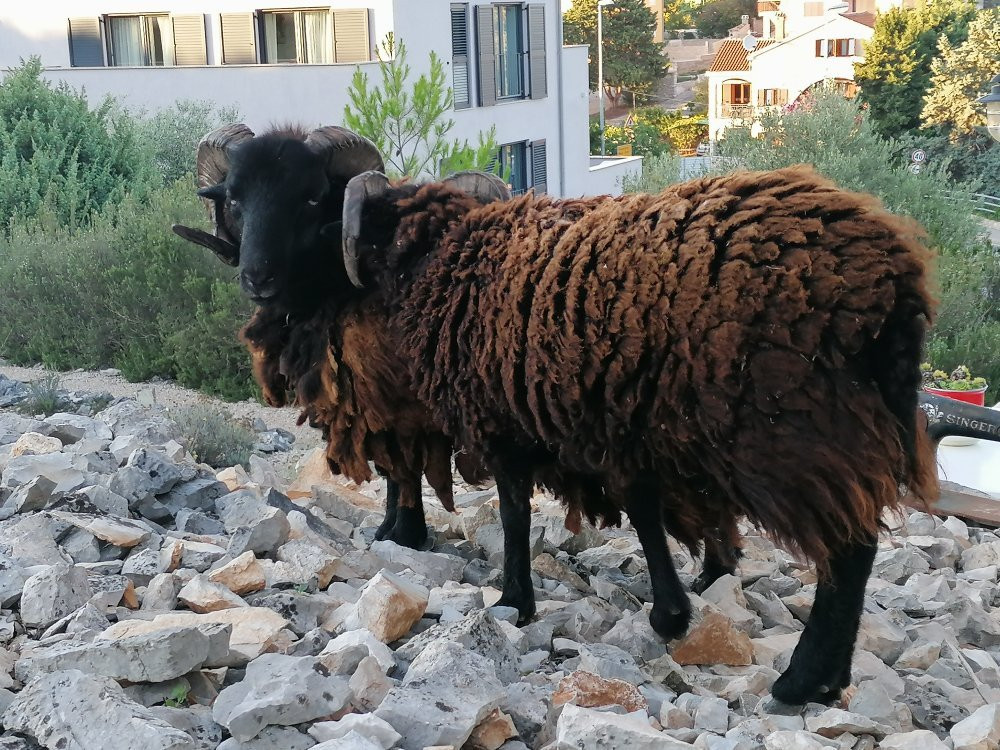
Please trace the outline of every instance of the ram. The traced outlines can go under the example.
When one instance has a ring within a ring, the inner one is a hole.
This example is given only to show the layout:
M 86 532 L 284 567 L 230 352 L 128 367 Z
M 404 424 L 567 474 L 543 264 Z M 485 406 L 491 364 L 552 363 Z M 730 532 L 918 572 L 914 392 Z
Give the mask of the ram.
M 260 307 L 240 334 L 251 353 L 255 376 L 269 405 L 284 406 L 292 389 L 305 421 L 323 430 L 330 468 L 358 482 L 372 479 L 370 460 L 388 477 L 387 514 L 376 535 L 414 548 L 422 545 L 426 536 L 420 477 L 425 475 L 446 508 L 452 505 L 451 441 L 431 426 L 429 414 L 407 389 L 405 368 L 373 333 L 384 328 L 384 310 L 370 299 L 360 304 L 346 299 L 351 286 L 344 269 L 340 249 L 342 208 L 347 180 L 368 169 L 382 169 L 382 158 L 369 141 L 348 130 L 333 126 L 311 130 L 284 128 L 257 136 L 243 124 L 225 126 L 205 136 L 197 151 L 199 195 L 207 202 L 215 233 L 177 225 L 173 230 L 182 237 L 212 250 L 226 264 L 237 267 L 241 287 Z M 472 482 L 481 478 L 476 467 L 459 455 L 458 468 Z
M 870 197 L 838 189 L 806 167 L 694 180 L 653 195 L 567 200 L 528 195 L 493 204 L 444 184 L 393 184 L 376 171 L 353 178 L 346 189 L 343 226 L 344 270 L 359 289 L 345 299 L 385 306 L 383 337 L 408 365 L 412 388 L 442 431 L 484 460 L 498 482 L 505 539 L 504 604 L 518 607 L 524 619 L 535 611 L 527 539 L 532 485 L 545 485 L 567 505 L 570 522 L 583 516 L 616 521 L 624 510 L 636 529 L 648 562 L 654 595 L 650 624 L 668 640 L 685 632 L 691 608 L 667 549 L 665 532 L 693 549 L 706 537 L 717 537 L 713 576 L 734 564 L 718 552 L 734 542 L 735 520 L 744 517 L 817 563 L 821 576 L 811 616 L 787 669 L 773 686 L 773 696 L 788 703 L 832 700 L 849 683 L 851 656 L 884 510 L 897 507 L 902 491 L 932 502 L 938 484 L 930 441 L 916 423 L 920 352 L 931 307 L 926 287 L 926 254 L 916 226 L 885 211 Z

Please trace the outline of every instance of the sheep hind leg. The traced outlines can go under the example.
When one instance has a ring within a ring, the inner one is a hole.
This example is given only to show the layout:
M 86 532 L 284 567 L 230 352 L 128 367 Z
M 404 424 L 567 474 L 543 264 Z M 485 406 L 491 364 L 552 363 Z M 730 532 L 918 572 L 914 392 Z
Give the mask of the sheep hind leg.
M 496 462 L 492 468 L 497 485 L 500 502 L 500 513 L 504 536 L 503 593 L 497 605 L 516 608 L 519 612 L 518 625 L 528 622 L 535 613 L 535 603 L 534 590 L 531 578 L 530 541 L 530 498 L 533 481 L 522 473 Z
M 425 545 L 428 534 L 422 498 L 421 481 L 419 477 L 399 486 L 399 497 L 394 525 L 386 535 L 385 540 L 394 542 L 398 545 L 415 549 L 420 549 Z
M 819 583 L 810 617 L 793 654 L 789 666 L 772 686 L 772 696 L 779 702 L 790 705 L 800 705 L 810 702 L 828 703 L 837 699 L 850 681 L 851 663 L 863 605 L 865 587 L 871 571 L 876 551 L 876 540 L 870 539 L 848 545 L 834 553 L 830 559 L 830 575 Z
M 650 615 L 650 624 L 657 633 L 668 641 L 686 633 L 691 617 L 690 602 L 675 569 L 668 546 L 664 529 L 659 491 L 656 483 L 650 480 L 639 480 L 632 485 L 628 492 L 625 505 L 631 524 L 635 528 L 647 562 L 653 593 L 653 606 Z
M 706 536 L 704 542 L 705 546 L 704 561 L 702 570 L 692 585 L 691 590 L 697 594 L 701 594 L 717 580 L 725 575 L 735 574 L 739 560 L 742 556 L 742 551 L 739 545 L 739 534 L 734 518 L 720 524 L 720 528 L 712 529 Z

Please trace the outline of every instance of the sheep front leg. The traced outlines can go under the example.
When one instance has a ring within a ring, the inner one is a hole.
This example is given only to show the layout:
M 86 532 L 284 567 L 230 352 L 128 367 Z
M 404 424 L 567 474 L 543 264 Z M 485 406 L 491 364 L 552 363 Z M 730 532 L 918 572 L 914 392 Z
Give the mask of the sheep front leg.
M 503 594 L 497 605 L 515 607 L 519 613 L 518 624 L 525 624 L 535 613 L 534 589 L 531 577 L 530 542 L 530 497 L 533 484 L 531 478 L 516 470 L 495 464 L 493 471 L 499 493 L 501 521 L 504 533 L 504 553 Z
M 834 552 L 830 559 L 830 575 L 820 580 L 809 619 L 792 656 L 789 666 L 773 685 L 772 696 L 784 704 L 800 705 L 809 702 L 827 703 L 838 698 L 842 689 L 850 684 L 852 656 L 863 606 L 865 587 L 871 571 L 876 551 L 875 538 L 854 543 Z
M 691 617 L 690 602 L 675 569 L 669 550 L 664 529 L 659 491 L 655 482 L 651 480 L 638 480 L 629 490 L 625 506 L 632 525 L 636 531 L 647 562 L 653 593 L 653 606 L 650 615 L 650 624 L 657 633 L 667 641 L 685 634 Z
M 387 477 L 387 487 L 386 510 L 385 516 L 383 522 L 377 529 L 375 533 L 375 540 L 380 541 L 386 539 L 389 534 L 395 525 L 397 519 L 398 505 L 400 490 L 399 484 Z M 379 468 L 378 473 L 385 475 Z

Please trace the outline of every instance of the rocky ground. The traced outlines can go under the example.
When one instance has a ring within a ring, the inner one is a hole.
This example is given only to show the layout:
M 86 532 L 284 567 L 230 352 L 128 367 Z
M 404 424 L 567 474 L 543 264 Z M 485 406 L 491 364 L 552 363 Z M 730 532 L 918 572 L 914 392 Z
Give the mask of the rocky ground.
M 997 614 L 1000 535 L 915 512 L 884 538 L 869 587 L 851 690 L 839 707 L 812 705 L 793 715 L 770 713 L 769 686 L 786 663 L 808 615 L 815 588 L 813 572 L 761 537 L 750 535 L 739 577 L 726 576 L 693 601 L 697 620 L 686 638 L 665 646 L 648 627 L 649 578 L 637 540 L 630 528 L 569 533 L 556 504 L 536 496 L 532 536 L 538 617 L 526 627 L 516 628 L 514 610 L 493 606 L 499 597 L 502 536 L 494 491 L 462 488 L 454 515 L 428 497 L 433 548 L 419 552 L 372 539 L 381 517 L 380 485 L 357 487 L 322 476 L 322 459 L 311 453 L 294 481 L 277 469 L 276 452 L 218 472 L 189 458 L 177 427 L 159 404 L 76 393 L 66 412 L 39 419 L 0 407 L 0 749 L 297 750 L 371 750 L 440 748 L 589 750 L 699 748 L 703 750 L 996 749 L 1000 740 L 1000 621 Z M 24 386 L 0 377 L 0 402 L 15 407 Z M 675 555 L 688 585 L 698 566 L 682 552 Z M 273 447 L 279 432 L 264 429 L 260 445 Z

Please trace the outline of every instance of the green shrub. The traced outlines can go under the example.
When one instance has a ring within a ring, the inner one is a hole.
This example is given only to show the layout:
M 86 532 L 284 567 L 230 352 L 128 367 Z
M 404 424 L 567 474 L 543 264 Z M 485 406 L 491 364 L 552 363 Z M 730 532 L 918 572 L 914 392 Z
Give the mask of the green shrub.
M 19 410 L 23 413 L 29 415 L 43 415 L 47 417 L 60 411 L 65 407 L 65 403 L 62 392 L 61 379 L 58 373 L 48 372 L 43 377 L 28 383 L 29 394 L 28 398 L 19 404 Z
M 239 464 L 245 466 L 248 462 L 255 440 L 255 433 L 243 423 L 235 419 L 224 409 L 207 404 L 201 404 L 170 411 L 170 416 L 180 429 L 185 447 L 197 461 L 208 464 L 214 468 L 222 468 Z
M 637 176 L 627 175 L 623 176 L 622 185 L 623 191 L 627 193 L 659 193 L 665 188 L 680 181 L 681 167 L 680 157 L 671 153 L 666 153 L 651 157 L 647 157 L 643 161 L 641 173 Z
M 7 239 L 0 238 L 0 278 L 5 279 L 4 294 L 0 296 L 0 355 L 20 364 L 42 363 L 55 369 L 117 367 L 131 380 L 143 380 L 155 375 L 181 379 L 182 383 L 230 398 L 244 398 L 254 393 L 247 356 L 235 339 L 235 330 L 248 318 L 253 306 L 239 292 L 228 269 L 211 256 L 177 237 L 168 229 L 174 221 L 193 226 L 204 221 L 204 212 L 186 180 L 152 194 L 146 205 L 131 197 L 95 219 L 91 227 L 73 232 L 64 228 L 44 226 L 38 221 L 16 225 Z
M 63 84 L 56 86 L 41 78 L 41 60 L 34 58 L 9 71 L 0 84 L 0 232 L 9 229 L 9 223 L 37 218 L 49 224 L 71 228 L 83 226 L 106 205 L 115 205 L 129 195 L 143 197 L 158 181 L 150 152 L 140 144 L 135 122 L 109 99 L 92 110 L 84 95 Z
M 195 160 L 198 143 L 203 136 L 221 126 L 239 121 L 241 116 L 237 107 L 217 107 L 213 102 L 204 100 L 178 100 L 170 106 L 140 120 L 138 124 L 138 134 L 144 145 L 150 150 L 157 169 L 166 185 L 194 174 L 196 167 Z

